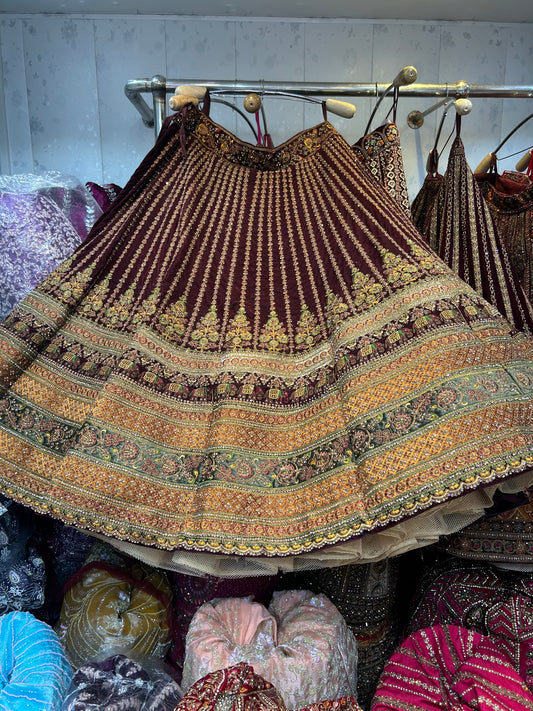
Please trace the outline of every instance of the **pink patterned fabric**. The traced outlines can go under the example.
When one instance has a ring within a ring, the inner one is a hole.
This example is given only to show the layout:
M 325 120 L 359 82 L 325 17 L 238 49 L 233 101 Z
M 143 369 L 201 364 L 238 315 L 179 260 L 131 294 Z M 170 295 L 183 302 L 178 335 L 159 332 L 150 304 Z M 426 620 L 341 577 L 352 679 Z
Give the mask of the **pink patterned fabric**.
M 533 711 L 533 698 L 524 682 L 510 664 L 505 654 L 488 638 L 476 632 L 452 625 L 442 626 L 437 625 L 419 631 L 408 638 L 391 658 L 385 668 L 373 700 L 372 711 L 414 711 L 440 709 L 455 711 L 471 709 L 478 711 Z
M 488 564 L 465 561 L 454 561 L 439 567 L 427 577 L 431 579 L 424 584 L 410 621 L 408 632 L 412 633 L 420 629 L 434 625 L 452 624 L 467 628 L 488 636 L 494 641 L 533 692 L 533 577 L 531 573 L 516 573 L 498 569 Z
M 279 577 L 266 575 L 253 577 L 225 578 L 210 575 L 204 576 L 189 575 L 176 572 L 169 572 L 173 593 L 173 644 L 167 660 L 177 671 L 181 679 L 185 653 L 186 635 L 192 619 L 197 610 L 205 603 L 217 598 L 242 597 L 253 597 L 255 601 L 266 605 L 270 602 L 274 589 Z
M 176 707 L 174 711 L 287 711 L 287 707 L 275 687 L 270 683 L 254 672 L 253 668 L 244 662 L 231 667 L 217 670 L 198 680 L 189 690 Z M 300 711 L 362 711 L 353 695 L 332 700 L 328 700 L 309 705 Z
M 274 593 L 273 600 L 268 610 L 262 605 L 252 602 L 250 598 L 232 598 L 213 601 L 202 606 L 193 617 L 187 636 L 182 686 L 185 691 L 196 681 L 210 672 L 245 661 L 252 665 L 257 673 L 276 686 L 289 708 L 297 708 L 323 700 L 356 694 L 357 649 L 355 637 L 334 605 L 323 595 L 316 595 L 308 591 L 297 590 Z

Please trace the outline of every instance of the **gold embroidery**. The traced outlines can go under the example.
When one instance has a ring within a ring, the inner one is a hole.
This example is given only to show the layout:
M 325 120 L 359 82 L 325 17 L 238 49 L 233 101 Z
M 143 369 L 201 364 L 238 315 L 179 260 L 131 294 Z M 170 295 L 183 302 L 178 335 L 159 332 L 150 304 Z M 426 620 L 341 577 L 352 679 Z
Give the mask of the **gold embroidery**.
M 40 286 L 41 289 L 53 288 L 59 285 L 70 271 L 73 260 L 73 255 L 63 262 L 52 272 L 43 279 Z
M 328 289 L 326 293 L 327 300 L 326 305 L 326 316 L 328 327 L 332 332 L 337 327 L 348 314 L 348 307 L 345 303 L 341 301 L 340 297 Z
M 411 252 L 422 268 L 433 274 L 440 274 L 446 272 L 446 268 L 439 258 L 434 254 L 429 252 L 410 240 L 407 240 L 411 249 Z
M 90 280 L 93 269 L 89 267 L 62 283 L 64 272 L 58 273 L 58 269 L 49 276 L 49 280 L 46 285 L 52 287 L 57 285 L 59 291 L 58 296 L 62 301 L 66 303 L 79 300 L 84 294 L 86 287 Z
M 295 342 L 298 349 L 310 348 L 314 346 L 320 333 L 320 327 L 316 318 L 310 311 L 306 304 L 302 304 L 301 315 L 297 325 L 296 331 Z
M 228 346 L 234 348 L 239 348 L 250 345 L 252 340 L 252 333 L 250 329 L 250 323 L 246 315 L 245 309 L 241 306 L 229 325 L 228 329 L 225 335 L 225 340 Z
M 284 325 L 280 321 L 275 311 L 273 309 L 270 313 L 266 324 L 263 328 L 259 337 L 260 347 L 275 352 L 286 350 L 286 345 L 288 342 L 288 337 L 286 333 Z
M 356 307 L 361 307 L 360 310 L 374 306 L 383 298 L 383 285 L 376 281 L 375 279 L 355 268 L 352 273 L 352 279 L 354 291 L 354 303 Z
M 220 338 L 220 330 L 219 321 L 216 310 L 216 306 L 212 305 L 207 312 L 199 322 L 198 327 L 192 332 L 191 337 L 192 345 L 201 350 L 205 350 L 217 345 Z
M 170 340 L 176 340 L 185 334 L 188 316 L 185 303 L 187 298 L 183 294 L 179 299 L 168 307 L 159 317 L 156 325 L 157 329 L 161 332 L 164 337 Z
M 157 312 L 160 295 L 160 290 L 158 286 L 139 307 L 133 317 L 132 321 L 134 324 L 143 323 L 147 320 L 150 320 L 153 315 Z
M 132 312 L 132 306 L 134 299 L 134 291 L 133 287 L 129 287 L 119 298 L 114 304 L 106 309 L 104 321 L 106 323 L 111 327 L 124 324 L 128 319 Z
M 105 279 L 92 288 L 83 301 L 78 310 L 83 316 L 92 317 L 96 317 L 101 312 L 108 291 L 109 277 L 106 277 Z
M 383 260 L 384 270 L 388 283 L 396 285 L 406 285 L 418 279 L 419 275 L 419 270 L 417 265 L 399 254 L 394 254 L 385 249 L 381 249 L 380 252 Z

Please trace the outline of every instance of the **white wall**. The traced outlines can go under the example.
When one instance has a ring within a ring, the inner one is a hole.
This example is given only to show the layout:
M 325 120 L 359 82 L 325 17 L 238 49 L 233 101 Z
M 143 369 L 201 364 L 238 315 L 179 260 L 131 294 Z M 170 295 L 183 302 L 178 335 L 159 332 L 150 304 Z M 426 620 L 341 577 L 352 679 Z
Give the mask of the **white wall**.
M 4 79 L 0 94 L 0 173 L 42 172 L 51 169 L 73 174 L 81 180 L 124 184 L 152 144 L 154 137 L 123 93 L 126 81 L 161 74 L 174 79 L 277 80 L 351 82 L 389 82 L 402 66 L 411 64 L 417 67 L 420 83 L 456 82 L 461 79 L 478 84 L 533 84 L 533 24 L 516 24 L 334 20 L 238 19 L 138 16 L 0 15 L 0 54 Z M 476 99 L 471 114 L 463 119 L 462 135 L 472 169 L 523 118 L 533 111 L 532 99 Z M 406 116 L 413 109 L 422 110 L 433 103 L 432 99 L 401 99 L 398 117 L 410 194 L 414 197 L 423 180 L 426 157 L 433 143 L 438 113 L 431 114 L 418 132 L 407 127 Z M 302 128 L 322 121 L 320 107 L 270 99 L 265 102 L 270 131 L 277 145 Z M 353 120 L 330 118 L 351 143 L 362 135 L 375 98 L 356 98 L 357 112 Z M 211 115 L 246 140 L 251 140 L 251 132 L 233 111 L 217 106 Z M 507 143 L 500 156 L 529 147 L 531 143 L 533 121 Z M 374 125 L 383 121 L 391 103 L 386 100 Z M 515 158 L 500 161 L 500 169 L 514 168 Z M 453 124 L 450 113 L 442 134 L 448 136 Z M 447 152 L 443 152 L 440 168 L 444 171 Z

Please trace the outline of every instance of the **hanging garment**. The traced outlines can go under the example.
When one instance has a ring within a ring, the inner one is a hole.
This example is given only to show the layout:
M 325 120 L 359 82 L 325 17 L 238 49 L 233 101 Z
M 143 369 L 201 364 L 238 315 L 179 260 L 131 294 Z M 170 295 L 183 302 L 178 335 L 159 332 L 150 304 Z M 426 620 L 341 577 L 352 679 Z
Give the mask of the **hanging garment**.
M 402 156 L 399 131 L 397 125 L 391 122 L 384 125 L 362 138 L 352 146 L 356 156 L 370 172 L 379 184 L 383 185 L 389 193 L 410 217 L 411 211 Z
M 357 162 L 351 148 L 327 121 L 302 132 L 273 150 L 246 144 L 193 108 L 168 119 L 155 146 L 77 251 L 26 297 L 1 326 L 0 485 L 4 494 L 77 527 L 113 537 L 118 545 L 158 567 L 249 575 L 259 572 L 375 560 L 428 543 L 479 518 L 498 486 L 522 489 L 530 481 L 533 462 L 533 368 L 530 339 L 512 330 L 499 314 L 426 248 L 409 218 Z
M 494 172 L 475 176 L 493 219 L 505 243 L 510 259 L 528 298 L 533 302 L 533 184 L 521 174 L 516 175 L 511 172 L 506 172 L 501 175 Z
M 505 655 L 487 636 L 453 625 L 436 625 L 415 633 L 407 639 L 393 655 L 386 666 L 372 704 L 372 711 L 411 711 L 448 709 L 486 711 L 524 711 L 533 709 L 533 699 L 524 682 L 510 664 Z
M 9 176 L 0 176 L 0 319 L 4 319 L 18 302 L 48 274 L 73 253 L 90 229 L 95 220 L 102 212 L 97 203 L 80 183 L 71 177 L 53 171 L 40 176 L 29 174 Z
M 398 631 L 392 616 L 384 612 L 388 606 L 381 598 L 385 595 L 392 601 L 395 597 L 396 578 L 391 558 L 378 563 L 356 564 L 317 572 L 317 589 L 327 595 L 342 612 L 350 627 L 356 636 L 360 653 L 358 663 L 358 700 L 363 707 L 367 708 L 385 663 L 396 643 Z M 365 136 L 352 146 L 356 156 L 376 180 L 411 218 L 411 214 L 398 127 L 392 121 Z
M 446 264 L 488 301 L 496 307 L 505 318 L 519 330 L 533 332 L 533 309 L 512 266 L 503 241 L 494 225 L 490 213 L 466 160 L 464 146 L 458 131 L 449 153 L 448 164 L 443 183 L 430 213 L 427 234 L 430 245 Z
M 115 183 L 105 183 L 101 185 L 94 182 L 90 181 L 85 184 L 86 188 L 98 204 L 103 213 L 110 207 L 112 203 L 118 196 L 123 189 Z
M 413 222 L 421 234 L 429 243 L 428 230 L 429 230 L 428 219 L 444 180 L 444 176 L 438 173 L 434 174 L 427 174 L 420 190 L 415 197 L 411 205 L 411 211 Z M 436 244 L 429 244 L 435 250 Z

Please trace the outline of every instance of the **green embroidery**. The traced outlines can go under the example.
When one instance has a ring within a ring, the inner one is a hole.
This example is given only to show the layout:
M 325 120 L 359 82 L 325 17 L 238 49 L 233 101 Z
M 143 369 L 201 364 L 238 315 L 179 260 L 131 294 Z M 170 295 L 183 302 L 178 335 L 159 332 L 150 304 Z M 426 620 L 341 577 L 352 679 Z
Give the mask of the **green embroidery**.
M 109 277 L 106 277 L 104 280 L 94 286 L 86 296 L 78 308 L 78 312 L 84 316 L 95 317 L 100 313 L 103 308 L 104 302 L 106 298 L 109 286 Z
M 225 335 L 225 340 L 228 347 L 233 348 L 238 348 L 250 345 L 252 340 L 252 333 L 250 329 L 250 324 L 245 311 L 244 307 L 241 306 L 229 325 L 228 329 Z
M 119 298 L 114 304 L 106 309 L 104 320 L 111 327 L 124 324 L 128 319 L 132 312 L 132 307 L 135 297 L 134 287 L 129 287 Z
M 375 306 L 383 297 L 383 285 L 378 282 L 372 277 L 354 268 L 352 274 L 352 279 L 354 291 L 354 303 L 356 307 L 361 310 Z
M 439 274 L 447 271 L 447 269 L 442 261 L 434 254 L 430 253 L 412 241 L 408 240 L 411 250 L 411 252 L 421 267 L 431 274 Z
M 149 319 L 157 312 L 160 295 L 160 290 L 158 286 L 141 304 L 139 308 L 134 315 L 131 322 L 135 324 L 142 323 Z
M 297 325 L 296 331 L 295 342 L 298 349 L 310 348 L 314 346 L 320 333 L 320 327 L 316 317 L 312 314 L 307 306 L 303 303 L 301 311 L 301 315 Z
M 328 327 L 332 332 L 344 319 L 348 314 L 348 307 L 345 303 L 341 301 L 340 297 L 334 294 L 329 288 L 326 293 L 327 302 L 326 303 L 326 318 Z
M 266 324 L 263 328 L 259 337 L 260 347 L 274 352 L 278 352 L 286 349 L 286 345 L 289 340 L 284 327 L 273 309 L 270 313 Z
M 178 340 L 184 336 L 187 324 L 188 318 L 186 307 L 186 298 L 183 294 L 177 301 L 172 304 L 160 315 L 156 324 L 156 328 L 161 332 L 163 336 L 169 340 Z
M 66 303 L 72 304 L 77 301 L 82 297 L 91 278 L 93 268 L 89 267 L 66 280 L 64 280 L 69 270 L 70 262 L 61 265 L 41 283 L 39 289 L 45 292 L 49 290 L 54 292 L 58 299 Z
M 44 291 L 58 286 L 62 282 L 69 271 L 73 262 L 73 255 L 63 262 L 52 272 L 44 278 L 38 288 Z
M 398 286 L 406 285 L 416 281 L 419 277 L 419 268 L 417 264 L 400 255 L 396 255 L 385 249 L 379 250 L 383 260 L 385 274 L 388 282 L 393 285 Z
M 219 322 L 216 311 L 216 307 L 212 305 L 207 312 L 199 322 L 198 327 L 192 332 L 191 337 L 192 345 L 200 350 L 206 350 L 218 344 L 220 337 L 220 331 Z

